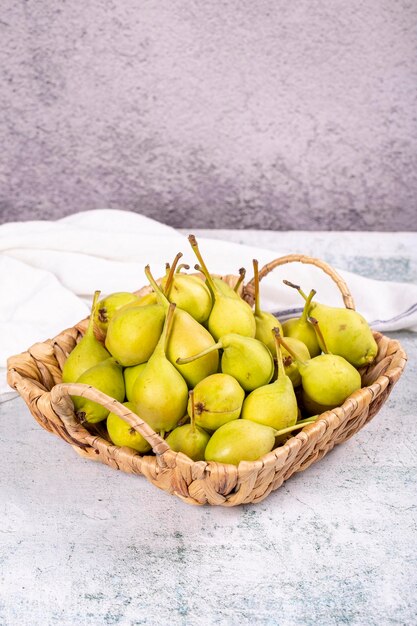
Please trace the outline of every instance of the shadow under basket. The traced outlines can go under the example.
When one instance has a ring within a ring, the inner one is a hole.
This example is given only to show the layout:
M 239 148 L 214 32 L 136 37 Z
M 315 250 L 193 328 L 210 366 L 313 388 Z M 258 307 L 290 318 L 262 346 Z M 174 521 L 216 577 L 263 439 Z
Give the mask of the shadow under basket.
M 316 422 L 305 427 L 284 444 L 254 462 L 242 462 L 237 466 L 205 461 L 194 462 L 183 454 L 172 451 L 166 442 L 139 417 L 121 404 L 90 386 L 78 384 L 62 384 L 62 367 L 68 355 L 85 332 L 88 320 L 84 320 L 72 328 L 65 330 L 53 339 L 33 345 L 29 350 L 8 360 L 8 383 L 22 396 L 36 420 L 42 427 L 64 439 L 83 457 L 102 462 L 125 472 L 142 475 L 159 488 L 191 504 L 206 504 L 228 506 L 259 502 L 296 472 L 301 472 L 320 459 L 336 445 L 348 439 L 374 417 L 386 400 L 405 367 L 406 355 L 399 343 L 375 331 L 374 336 L 378 345 L 378 353 L 374 362 L 361 370 L 362 388 L 350 396 L 341 406 L 322 414 Z M 152 447 L 154 455 L 143 456 L 128 448 L 118 447 L 107 441 L 103 428 L 103 436 L 90 432 L 77 421 L 70 394 L 84 396 L 100 403 L 121 417 L 146 438 Z M 301 255 L 290 255 L 276 259 L 260 271 L 260 280 L 278 266 L 293 262 L 312 264 L 322 269 L 337 285 L 342 295 L 345 306 L 354 310 L 353 300 L 343 279 L 328 265 L 322 261 Z M 241 296 L 252 305 L 254 300 L 254 288 L 252 280 L 241 289 Z M 237 276 L 226 276 L 225 280 L 232 286 L 237 282 Z M 141 295 L 150 291 L 148 286 L 136 292 Z M 103 339 L 98 330 L 97 337 Z

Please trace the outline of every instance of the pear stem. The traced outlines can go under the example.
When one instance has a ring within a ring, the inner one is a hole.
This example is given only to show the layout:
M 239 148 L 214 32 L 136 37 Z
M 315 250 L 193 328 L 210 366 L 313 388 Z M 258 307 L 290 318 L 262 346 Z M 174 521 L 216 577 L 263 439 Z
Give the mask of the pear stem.
M 327 354 L 331 354 L 327 347 L 325 340 L 318 321 L 316 318 L 310 316 L 307 318 L 309 323 L 312 324 L 318 340 L 321 345 L 323 352 Z
M 306 418 L 297 421 L 297 425 L 304 425 L 308 424 L 313 423 L 316 421 L 317 421 L 318 415 L 317 416 Z
M 167 312 L 170 304 L 169 301 L 158 284 L 156 282 L 154 278 L 151 273 L 150 267 L 148 264 L 145 268 L 145 273 L 148 280 L 155 292 L 158 300 L 160 304 L 164 307 Z
M 93 336 L 94 332 L 94 319 L 98 301 L 101 292 L 97 289 L 94 294 L 92 303 L 90 316 L 86 333 L 86 335 L 91 336 Z
M 307 296 L 300 286 L 293 283 L 287 280 L 283 280 L 283 283 L 288 286 L 292 288 L 297 290 L 304 299 L 306 301 L 308 296 Z
M 280 331 L 278 327 L 273 327 L 272 331 L 274 338 L 277 357 L 278 370 L 277 375 L 277 380 L 282 377 L 286 376 L 280 344 Z
M 189 270 L 190 268 L 191 267 L 187 264 L 183 263 L 177 266 L 176 273 L 179 274 L 183 268 L 184 269 Z
M 202 272 L 205 276 L 208 284 L 212 293 L 214 298 L 218 297 L 220 294 L 205 264 L 204 260 L 201 255 L 198 245 L 197 241 L 194 235 L 190 234 L 188 239 L 197 258 L 200 264 Z
M 168 298 L 172 284 L 175 271 L 179 260 L 183 255 L 180 251 L 176 256 L 171 267 L 170 267 L 169 271 L 165 285 L 164 293 Z
M 187 357 L 181 358 L 177 358 L 176 363 L 181 365 L 182 364 L 187 364 L 210 353 L 214 351 L 214 350 L 221 349 L 223 346 L 221 342 L 219 342 L 215 344 L 211 346 L 210 346 L 198 354 Z
M 305 322 L 306 324 L 309 313 L 310 305 L 312 300 L 316 293 L 317 292 L 313 289 L 312 289 L 309 294 L 305 302 L 304 308 L 300 319 L 304 324 Z
M 194 390 L 190 390 L 189 392 L 189 396 L 191 405 L 191 413 L 190 417 L 191 427 L 192 432 L 194 433 L 196 429 L 195 424 L 195 414 L 194 395 Z
M 288 352 L 295 362 L 299 363 L 306 366 L 306 362 L 300 360 L 292 348 L 288 345 L 283 337 L 279 335 L 278 340 L 281 346 L 284 347 L 287 352 Z
M 291 432 L 294 430 L 302 428 L 307 425 L 315 422 L 315 420 L 303 420 L 303 423 L 299 422 L 296 424 L 292 426 L 283 429 L 277 430 L 275 430 L 275 437 Z
M 239 278 L 235 285 L 233 290 L 237 293 L 245 277 L 246 273 L 246 269 L 242 267 L 242 268 L 239 269 Z

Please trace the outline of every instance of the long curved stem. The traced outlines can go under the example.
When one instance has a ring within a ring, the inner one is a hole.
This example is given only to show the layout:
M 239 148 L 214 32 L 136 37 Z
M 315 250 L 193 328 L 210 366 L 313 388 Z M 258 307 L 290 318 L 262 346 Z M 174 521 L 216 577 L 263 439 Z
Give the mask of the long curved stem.
M 189 235 L 188 239 L 197 258 L 200 264 L 202 271 L 206 278 L 208 285 L 209 285 L 214 297 L 221 295 L 216 287 L 201 255 L 198 245 L 197 241 L 194 235 Z
M 167 310 L 168 310 L 170 303 L 160 287 L 156 282 L 151 272 L 149 264 L 145 268 L 145 273 L 148 280 L 155 292 L 158 300 L 161 305 Z
M 275 430 L 275 437 L 294 431 L 294 430 L 302 428 L 307 425 L 312 424 L 316 421 L 314 420 L 309 420 L 311 421 L 305 420 L 307 421 L 303 421 L 303 423 L 300 422 L 292 426 L 282 429 L 279 430 Z
M 171 288 L 174 275 L 179 260 L 183 255 L 180 251 L 176 256 L 169 270 L 169 271 L 165 285 L 164 292 L 167 297 L 169 297 L 169 293 Z
M 255 316 L 259 316 L 261 312 L 260 307 L 259 283 L 259 275 L 258 260 L 254 259 L 253 258 L 254 278 L 255 300 Z
M 274 327 L 272 331 L 274 338 L 277 358 L 278 370 L 277 375 L 277 379 L 286 376 L 280 344 L 280 331 L 278 327 Z
M 239 269 L 239 278 L 234 287 L 233 290 L 237 293 L 246 275 L 246 269 L 242 267 L 242 268 Z
M 282 336 L 278 335 L 278 341 L 283 348 L 288 352 L 295 362 L 299 363 L 303 365 L 307 365 L 305 361 L 301 361 L 293 349 L 291 348 L 290 347 Z
M 87 329 L 86 331 L 86 335 L 92 336 L 94 333 L 94 319 L 98 301 L 101 292 L 97 289 L 94 294 L 92 303 L 90 316 Z
M 318 340 L 324 353 L 329 354 L 331 354 L 328 349 L 323 335 L 318 321 L 316 318 L 310 316 L 307 318 L 308 322 L 312 324 Z
M 188 357 L 181 358 L 177 358 L 176 363 L 181 365 L 190 363 L 197 359 L 202 357 L 214 351 L 214 350 L 221 349 L 223 346 L 221 342 L 212 345 L 207 348 L 201 352 L 195 355 Z
M 302 322 L 306 323 L 309 313 L 310 305 L 312 300 L 316 293 L 317 292 L 313 289 L 312 289 L 309 294 L 305 302 L 303 312 L 300 318 Z

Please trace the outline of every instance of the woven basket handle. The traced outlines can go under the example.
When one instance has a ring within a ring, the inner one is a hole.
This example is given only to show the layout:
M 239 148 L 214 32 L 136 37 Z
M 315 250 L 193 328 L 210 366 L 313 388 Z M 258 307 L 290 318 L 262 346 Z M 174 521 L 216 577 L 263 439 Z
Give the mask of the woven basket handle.
M 320 259 L 315 258 L 299 254 L 292 254 L 277 258 L 264 266 L 259 273 L 259 280 L 261 280 L 277 267 L 283 265 L 294 262 L 299 262 L 316 266 L 325 272 L 333 280 L 340 291 L 346 308 L 351 309 L 355 309 L 354 301 L 346 284 L 342 277 L 329 265 Z M 245 292 L 252 304 L 254 300 L 254 278 L 245 287 Z
M 136 414 L 132 412 L 124 405 L 111 397 L 89 385 L 78 383 L 62 383 L 54 386 L 51 390 L 50 394 L 52 407 L 66 425 L 68 426 L 69 430 L 80 430 L 80 423 L 75 419 L 72 401 L 69 396 L 72 395 L 84 397 L 98 403 L 117 415 L 143 436 L 146 441 L 150 444 L 155 455 L 160 456 L 170 449 L 167 443 L 144 421 Z

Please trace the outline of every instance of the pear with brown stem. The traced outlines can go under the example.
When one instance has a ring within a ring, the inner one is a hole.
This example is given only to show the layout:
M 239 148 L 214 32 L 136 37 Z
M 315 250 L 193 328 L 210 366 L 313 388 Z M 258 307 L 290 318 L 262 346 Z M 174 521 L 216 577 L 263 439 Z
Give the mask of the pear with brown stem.
M 142 372 L 134 383 L 131 400 L 136 408 L 135 412 L 156 431 L 170 431 L 175 427 L 186 411 L 188 392 L 187 384 L 181 375 L 168 359 L 166 353 L 174 318 L 175 304 L 171 304 L 168 308 L 161 336 L 153 353 Z
M 208 285 L 214 297 L 214 303 L 208 321 L 208 329 L 216 341 L 222 336 L 229 333 L 235 333 L 240 335 L 254 338 L 256 331 L 256 325 L 253 313 L 249 305 L 239 297 L 233 297 L 225 296 L 213 280 L 208 270 L 202 257 L 195 236 L 189 235 L 189 241 L 204 273 Z
M 92 307 L 87 329 L 83 337 L 69 355 L 63 366 L 62 375 L 62 381 L 65 383 L 75 382 L 84 372 L 100 362 L 109 358 L 110 354 L 94 335 L 94 323 L 100 291 L 96 291 L 93 298 Z
M 285 341 L 285 338 L 279 338 L 280 342 L 293 357 L 297 361 L 302 381 L 302 394 L 304 406 L 307 412 L 313 416 L 341 405 L 353 393 L 361 388 L 361 378 L 359 372 L 345 359 L 338 355 L 331 354 L 328 350 L 316 319 L 309 317 L 310 322 L 320 338 L 320 342 L 324 349 L 325 353 L 304 362 L 299 361 Z
M 294 318 L 284 321 L 282 325 L 282 330 L 285 337 L 290 337 L 295 338 L 303 342 L 307 347 L 312 358 L 320 354 L 321 350 L 314 330 L 307 320 L 310 313 L 311 302 L 316 293 L 316 290 L 311 290 L 309 295 L 307 297 L 299 286 L 285 280 L 284 279 L 283 283 L 297 290 L 305 299 L 304 309 L 300 318 Z
M 274 354 L 276 349 L 274 337 L 272 332 L 274 328 L 278 327 L 282 335 L 282 326 L 276 317 L 272 314 L 261 310 L 260 305 L 259 272 L 257 259 L 253 259 L 254 275 L 255 305 L 254 315 L 256 324 L 256 339 L 261 341 L 268 347 L 272 354 Z
M 209 290 L 205 283 L 199 277 L 181 273 L 180 269 L 176 270 L 178 262 L 183 253 L 178 253 L 167 275 L 161 282 L 161 287 L 170 302 L 176 303 L 178 307 L 187 312 L 198 322 L 202 324 L 207 320 L 210 314 L 212 306 L 212 298 Z M 189 266 L 183 264 L 181 267 L 189 268 Z
M 199 461 L 204 460 L 205 449 L 211 436 L 202 428 L 196 425 L 195 417 L 193 391 L 189 391 L 189 402 L 191 423 L 176 427 L 168 436 L 166 441 L 172 450 L 176 452 L 180 452 L 186 455 L 194 461 Z
M 273 358 L 268 348 L 261 342 L 256 339 L 239 335 L 235 333 L 228 333 L 220 338 L 218 342 L 200 353 L 197 353 L 187 358 L 178 359 L 178 364 L 188 364 L 204 358 L 214 350 L 223 349 L 223 353 L 221 359 L 221 369 L 223 373 L 228 374 L 237 380 L 241 387 L 246 391 L 252 391 L 257 388 L 268 383 L 272 378 L 274 371 L 274 363 Z
M 277 326 L 271 333 L 274 338 L 278 367 L 278 374 L 277 378 L 273 383 L 265 385 L 256 389 L 249 394 L 243 403 L 242 412 L 242 418 L 251 420 L 278 430 L 292 426 L 296 423 L 298 415 L 298 406 L 292 382 L 285 372 L 281 350 L 278 338 L 280 334 L 280 330 Z
M 194 388 L 200 380 L 217 372 L 219 360 L 218 348 L 211 349 L 216 344 L 210 333 L 187 312 L 178 307 L 175 311 L 172 330 L 167 347 L 167 357 L 184 378 L 190 388 Z M 161 307 L 167 312 L 170 305 L 169 301 L 155 281 L 148 266 L 146 266 L 145 273 L 155 292 Z M 180 364 L 176 361 L 180 358 L 186 358 L 207 349 L 207 354 L 196 363 L 188 364 Z

